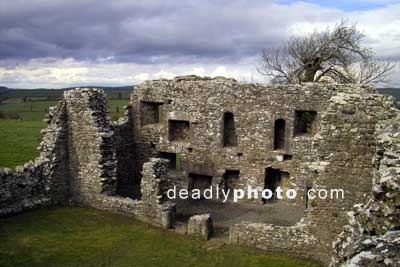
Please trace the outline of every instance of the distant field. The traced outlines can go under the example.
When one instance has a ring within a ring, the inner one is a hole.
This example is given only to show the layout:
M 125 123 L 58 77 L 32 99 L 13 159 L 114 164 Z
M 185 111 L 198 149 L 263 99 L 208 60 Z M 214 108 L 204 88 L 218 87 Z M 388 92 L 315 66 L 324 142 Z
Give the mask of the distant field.
M 400 88 L 382 88 L 378 89 L 379 92 L 386 95 L 390 95 L 394 97 L 397 100 L 395 101 L 400 101 Z
M 53 89 L 12 89 L 4 87 L 0 87 L 0 101 L 6 99 L 6 100 L 11 99 L 21 98 L 21 99 L 25 98 L 25 100 L 31 99 L 42 100 L 51 100 L 60 99 L 64 91 L 72 89 L 73 88 Z M 128 99 L 134 87 L 133 86 L 111 87 L 87 86 L 82 87 L 93 87 L 103 89 L 107 95 L 111 99 L 117 99 L 119 98 Z
M 6 167 L 13 168 L 37 157 L 39 152 L 36 149 L 41 140 L 40 130 L 47 125 L 42 121 L 48 112 L 49 107 L 56 105 L 58 101 L 33 101 L 31 102 L 20 102 L 4 104 L 0 104 L 0 167 Z M 109 109 L 112 120 L 115 120 L 124 115 L 124 111 L 123 107 L 127 105 L 129 100 L 127 99 L 117 99 L 109 101 Z
M 0 111 L 4 119 L 17 119 L 27 121 L 39 121 L 43 120 L 48 112 L 49 107 L 56 105 L 58 101 L 52 100 L 54 101 L 46 101 L 24 102 L 18 102 L 14 103 L 0 104 Z
M 7 267 L 27 266 L 32 267 L 52 266 L 63 267 L 175 267 L 206 267 L 210 266 L 223 267 L 316 267 L 320 265 L 306 260 L 296 259 L 281 255 L 269 254 L 252 249 L 234 246 L 219 244 L 213 246 L 211 242 L 199 241 L 170 232 L 150 227 L 129 217 L 83 208 L 56 208 L 54 209 L 43 209 L 0 220 L 0 266 Z
M 40 142 L 41 138 L 40 130 L 45 127 L 45 123 L 40 121 L 27 121 L 5 120 L 0 119 L 0 167 L 6 167 L 13 168 L 26 162 L 34 159 L 38 156 L 38 152 L 36 149 Z
M 128 99 L 114 99 L 109 101 L 109 106 L 108 108 L 111 115 L 111 119 L 113 120 L 117 120 L 118 118 L 123 116 L 125 111 L 124 108 L 124 106 L 128 105 L 129 101 Z
M 59 102 L 55 100 L 50 101 L 40 101 L 22 102 L 18 102 L 6 103 L 0 104 L 0 119 L 13 119 L 31 121 L 40 121 L 44 119 L 46 114 L 48 113 L 49 107 L 54 106 Z M 123 107 L 127 105 L 129 101 L 128 99 L 114 99 L 109 101 L 109 109 L 112 119 L 116 119 L 122 116 L 124 112 Z

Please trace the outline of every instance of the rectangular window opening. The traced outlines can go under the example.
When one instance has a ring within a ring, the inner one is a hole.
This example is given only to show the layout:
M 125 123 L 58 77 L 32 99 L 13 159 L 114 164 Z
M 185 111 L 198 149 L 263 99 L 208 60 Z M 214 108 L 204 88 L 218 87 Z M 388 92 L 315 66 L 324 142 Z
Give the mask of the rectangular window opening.
M 175 153 L 164 152 L 160 152 L 159 154 L 160 158 L 166 159 L 170 161 L 169 162 L 168 169 L 171 170 L 177 170 L 177 162 L 176 157 L 177 159 L 177 154 Z
M 209 189 L 212 184 L 212 176 L 203 175 L 191 173 L 189 173 L 189 183 L 188 190 L 199 189 L 201 193 L 202 192 L 206 189 Z
M 240 184 L 239 186 L 240 171 L 238 170 L 226 170 L 224 176 L 225 190 L 239 188 Z
M 181 141 L 188 142 L 190 139 L 190 123 L 189 121 L 171 120 L 169 122 L 169 140 L 172 141 Z
M 161 122 L 163 117 L 162 112 L 162 103 L 152 102 L 141 101 L 140 104 L 141 112 L 140 117 L 141 115 L 141 124 L 142 126 L 152 124 L 156 124 Z
M 288 172 L 284 172 L 279 169 L 275 169 L 270 167 L 265 170 L 265 174 L 264 189 L 269 189 L 271 190 L 273 195 L 272 198 L 268 199 L 263 199 L 263 203 L 271 203 L 276 201 L 277 200 L 276 195 L 276 190 L 278 186 L 282 186 L 282 180 L 287 179 L 289 178 L 289 174 Z
M 317 112 L 313 111 L 295 111 L 294 126 L 294 136 L 304 135 L 309 134 L 311 134 L 315 132 L 315 121 L 317 116 Z

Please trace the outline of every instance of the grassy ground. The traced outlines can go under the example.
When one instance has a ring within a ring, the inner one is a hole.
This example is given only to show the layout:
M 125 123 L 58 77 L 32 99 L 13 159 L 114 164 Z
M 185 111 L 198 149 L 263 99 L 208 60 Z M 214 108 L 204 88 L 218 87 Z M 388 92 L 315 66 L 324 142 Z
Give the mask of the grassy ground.
M 129 101 L 128 99 L 114 99 L 109 101 L 109 111 L 111 115 L 111 119 L 113 120 L 117 120 L 120 117 L 122 117 L 125 111 L 123 107 L 127 105 Z
M 47 125 L 42 121 L 47 113 L 50 106 L 56 105 L 58 101 L 43 101 L 21 102 L 0 104 L 0 112 L 8 118 L 15 118 L 13 119 L 0 119 L 0 167 L 6 167 L 13 168 L 37 157 L 39 152 L 36 149 L 41 140 L 40 130 Z M 112 119 L 115 120 L 124 115 L 124 111 L 123 106 L 128 105 L 128 99 L 114 100 L 109 100 L 109 109 Z
M 37 146 L 39 145 L 41 138 L 40 130 L 45 127 L 45 123 L 40 121 L 28 121 L 6 120 L 0 120 L 0 167 L 6 167 L 13 168 L 37 157 L 38 155 Z
M 0 104 L 0 111 L 3 116 L 8 119 L 20 119 L 26 121 L 40 121 L 44 119 L 46 114 L 48 113 L 49 107 L 54 106 L 59 102 L 57 101 L 52 100 L 48 101 L 15 102 L 7 103 Z M 127 105 L 129 101 L 128 99 L 114 99 L 109 101 L 109 110 L 113 120 L 123 115 L 124 111 L 123 106 Z
M 62 98 L 62 96 L 65 90 L 71 89 L 72 88 L 56 89 L 15 89 L 5 88 L 0 85 L 0 102 L 4 101 L 8 102 L 9 100 L 16 99 L 24 99 L 22 98 L 33 100 L 43 99 L 45 100 L 54 99 L 58 99 Z M 123 98 L 128 98 L 132 92 L 134 86 L 110 87 L 88 86 L 82 86 L 85 87 L 94 87 L 103 89 L 108 97 L 112 99 Z
M 34 102 L 28 102 L 8 103 L 0 105 L 0 110 L 7 118 L 16 119 L 18 118 L 27 121 L 39 121 L 43 120 L 48 111 L 48 108 L 57 104 L 57 101 L 36 101 Z
M 304 260 L 289 258 L 284 256 L 264 254 L 254 250 L 227 245 L 219 248 L 205 249 L 205 242 L 193 240 L 187 237 L 149 227 L 129 217 L 89 209 L 77 208 L 57 208 L 53 209 L 44 209 L 5 219 L 0 219 L 0 267 L 37 266 L 47 266 L 122 267 L 162 267 L 219 266 L 242 267 L 297 267 L 306 266 L 313 267 L 318 265 Z

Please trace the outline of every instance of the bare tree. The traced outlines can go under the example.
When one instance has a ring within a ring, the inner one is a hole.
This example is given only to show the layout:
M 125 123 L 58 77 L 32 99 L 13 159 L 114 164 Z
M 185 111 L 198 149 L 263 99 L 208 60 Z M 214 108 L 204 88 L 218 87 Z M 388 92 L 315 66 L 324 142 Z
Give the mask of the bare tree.
M 272 83 L 327 82 L 373 84 L 387 81 L 389 75 L 394 67 L 394 63 L 374 60 L 372 51 L 368 48 L 363 46 L 361 42 L 364 36 L 357 29 L 354 25 L 350 26 L 343 20 L 331 30 L 328 28 L 324 31 L 320 32 L 316 31 L 305 36 L 297 36 L 291 38 L 279 48 L 273 49 L 263 49 L 261 57 L 261 63 L 258 67 L 259 73 L 270 78 Z
M 362 84 L 372 84 L 385 83 L 389 81 L 389 76 L 392 72 L 395 67 L 394 63 L 387 61 L 379 61 L 374 59 L 370 59 L 365 61 L 359 62 L 353 65 L 354 66 L 352 75 L 349 74 L 349 77 L 352 77 L 352 82 Z

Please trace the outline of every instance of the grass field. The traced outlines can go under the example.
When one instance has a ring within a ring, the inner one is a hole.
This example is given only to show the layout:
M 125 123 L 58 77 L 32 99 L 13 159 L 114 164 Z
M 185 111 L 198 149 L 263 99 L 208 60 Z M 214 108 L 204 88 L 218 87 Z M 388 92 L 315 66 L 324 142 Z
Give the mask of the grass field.
M 20 99 L 24 98 L 31 99 L 61 99 L 64 92 L 65 91 L 73 88 L 51 89 L 13 89 L 5 87 L 0 86 L 0 103 L 2 99 L 4 100 L 20 98 Z M 129 98 L 130 95 L 134 87 L 132 86 L 111 87 L 95 86 L 79 86 L 82 87 L 93 87 L 103 89 L 107 96 L 112 99 L 121 98 Z
M 54 106 L 59 102 L 51 99 L 50 101 L 36 101 L 26 102 L 6 103 L 0 104 L 0 111 L 4 118 L 9 119 L 20 119 L 26 121 L 40 121 L 44 119 L 46 114 L 48 113 L 49 107 Z M 123 115 L 124 111 L 123 106 L 127 105 L 129 101 L 128 99 L 114 99 L 109 101 L 109 110 L 111 115 L 114 119 Z
M 0 120 L 0 167 L 6 167 L 13 168 L 26 162 L 35 159 L 38 155 L 37 146 L 39 145 L 41 138 L 40 130 L 45 127 L 45 123 L 38 121 L 28 121 L 6 120 Z
M 222 267 L 226 266 L 235 267 L 299 267 L 304 266 L 315 267 L 320 265 L 303 260 L 290 258 L 285 256 L 260 253 L 255 250 L 226 245 L 218 248 L 212 248 L 206 249 L 207 243 L 202 241 L 196 241 L 187 237 L 147 226 L 129 217 L 83 208 L 57 208 L 53 209 L 44 209 L 5 219 L 0 219 L 0 267 L 39 266 L 46 266 L 69 267 L 73 266 L 96 267 L 181 267 L 207 267 L 214 266 Z
M 6 119 L 0 119 L 0 167 L 4 167 L 13 168 L 26 162 L 35 159 L 38 155 L 37 147 L 41 140 L 40 130 L 47 125 L 42 121 L 45 117 L 50 106 L 56 105 L 58 101 L 41 101 L 23 102 L 19 101 L 14 103 L 0 104 L 0 111 Z M 124 111 L 123 106 L 127 105 L 129 100 L 126 99 L 109 100 L 109 109 L 112 120 L 115 120 L 124 115 Z

